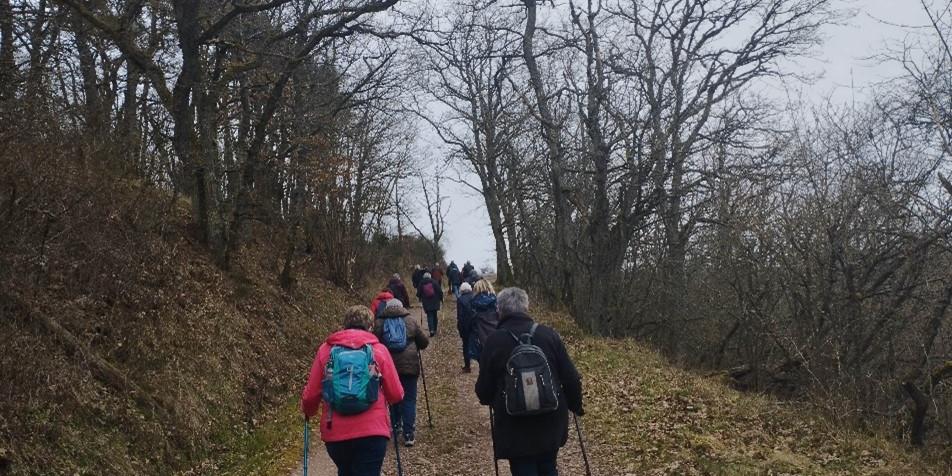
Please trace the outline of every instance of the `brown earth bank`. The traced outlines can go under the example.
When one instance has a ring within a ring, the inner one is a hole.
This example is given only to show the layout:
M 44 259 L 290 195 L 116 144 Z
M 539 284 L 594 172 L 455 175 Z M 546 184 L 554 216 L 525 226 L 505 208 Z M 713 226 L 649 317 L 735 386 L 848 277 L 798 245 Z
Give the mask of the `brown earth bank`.
M 170 474 L 185 471 L 207 475 L 248 447 L 245 441 L 280 412 L 299 388 L 318 339 L 336 324 L 346 304 L 356 303 L 362 296 L 344 291 L 315 276 L 317 264 L 301 260 L 295 268 L 295 283 L 288 291 L 278 285 L 284 232 L 280 226 L 255 228 L 227 271 L 221 268 L 189 228 L 188 203 L 148 185 L 52 168 L 39 172 L 16 168 L 17 164 L 34 163 L 21 156 L 4 162 L 4 196 L 9 196 L 0 227 L 0 405 L 0 474 Z

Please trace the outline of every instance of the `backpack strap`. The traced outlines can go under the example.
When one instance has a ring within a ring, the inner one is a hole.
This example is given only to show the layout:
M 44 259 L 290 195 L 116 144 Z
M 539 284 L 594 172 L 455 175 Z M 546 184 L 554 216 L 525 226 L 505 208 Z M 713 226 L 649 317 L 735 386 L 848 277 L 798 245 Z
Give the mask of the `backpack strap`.
M 537 322 L 533 322 L 533 323 L 528 334 L 527 333 L 528 340 L 527 338 L 527 343 L 530 344 L 532 343 L 532 339 L 538 327 L 538 323 Z
M 536 330 L 538 327 L 538 323 L 534 322 L 533 323 L 528 333 L 522 334 L 522 337 L 524 337 L 527 339 L 524 341 L 518 337 L 510 330 L 506 329 L 512 338 L 516 341 L 517 345 L 524 344 L 532 344 L 532 339 Z

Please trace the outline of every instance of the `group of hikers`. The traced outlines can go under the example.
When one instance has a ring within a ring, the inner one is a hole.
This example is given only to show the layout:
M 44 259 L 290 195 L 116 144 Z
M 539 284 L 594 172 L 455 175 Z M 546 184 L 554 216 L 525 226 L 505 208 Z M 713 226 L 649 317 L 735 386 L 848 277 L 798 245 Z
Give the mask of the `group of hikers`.
M 461 270 L 453 261 L 447 267 L 415 265 L 411 283 L 428 321 L 425 332 L 421 320 L 411 317 L 409 293 L 399 274 L 394 274 L 368 307 L 359 305 L 348 308 L 343 317 L 342 330 L 332 333 L 318 349 L 300 403 L 306 420 L 320 412 L 320 435 L 340 476 L 380 476 L 389 439 L 393 438 L 399 468 L 398 434 L 407 448 L 415 445 L 417 385 L 424 368 L 421 351 L 428 347 L 439 326 L 439 312 L 444 301 L 443 282 L 445 277 L 457 304 L 457 327 L 462 344 L 462 373 L 470 373 L 475 360 L 479 367 L 474 393 L 480 404 L 489 406 L 494 458 L 508 460 L 512 476 L 557 476 L 557 454 L 568 438 L 568 412 L 583 415 L 581 378 L 556 331 L 535 321 L 529 314 L 529 299 L 526 291 L 512 286 L 495 293 L 492 283 L 479 275 L 468 261 Z

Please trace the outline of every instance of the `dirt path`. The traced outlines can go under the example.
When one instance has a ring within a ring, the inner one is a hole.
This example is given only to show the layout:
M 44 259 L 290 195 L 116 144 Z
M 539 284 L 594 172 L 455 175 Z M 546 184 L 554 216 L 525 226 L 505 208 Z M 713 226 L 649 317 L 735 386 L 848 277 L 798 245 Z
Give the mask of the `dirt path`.
M 399 447 L 404 476 L 488 476 L 494 474 L 488 407 L 480 406 L 475 396 L 474 389 L 478 366 L 469 374 L 462 374 L 461 343 L 456 329 L 455 302 L 450 296 L 442 310 L 437 336 L 432 339 L 430 348 L 423 352 L 427 387 L 433 426 L 429 428 L 422 378 L 419 389 L 416 446 L 409 448 Z M 580 476 L 585 474 L 578 442 L 574 432 L 570 432 L 570 440 L 560 453 L 559 473 L 564 476 Z M 327 456 L 323 445 L 315 434 L 312 444 L 309 476 L 336 476 L 336 469 Z M 391 442 L 384 466 L 384 475 L 393 476 L 397 474 L 394 448 Z M 509 475 L 507 462 L 502 459 L 499 463 L 500 475 Z M 422 310 L 414 307 L 413 315 L 420 319 Z M 593 467 L 593 474 L 603 474 Z M 302 474 L 300 467 L 294 475 Z
M 311 441 L 307 476 L 337 476 L 337 470 L 335 466 L 325 450 L 324 444 L 320 440 L 317 430 L 315 429 L 312 434 Z M 297 468 L 291 475 L 294 476 L 303 476 L 303 465 Z

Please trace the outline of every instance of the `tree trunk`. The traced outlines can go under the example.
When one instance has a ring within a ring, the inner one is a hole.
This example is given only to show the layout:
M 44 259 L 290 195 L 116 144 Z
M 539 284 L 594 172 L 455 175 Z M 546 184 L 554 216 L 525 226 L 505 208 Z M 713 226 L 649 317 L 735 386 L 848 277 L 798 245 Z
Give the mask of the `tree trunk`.
M 502 285 L 507 285 L 512 284 L 512 272 L 509 260 L 509 252 L 503 227 L 503 223 L 501 207 L 499 202 L 497 189 L 491 187 L 483 191 L 487 207 L 492 232 L 494 237 L 496 256 L 496 273 L 497 281 Z
M 199 0 L 178 0 L 173 3 L 182 63 L 181 71 L 173 89 L 171 113 L 173 120 L 173 147 L 181 163 L 184 174 L 180 188 L 188 195 L 192 197 L 192 209 L 198 238 L 201 243 L 207 245 L 209 240 L 206 171 L 200 160 L 203 155 L 197 150 L 200 146 L 195 139 L 195 111 L 192 99 L 195 88 L 200 84 L 202 67 L 201 63 L 199 37 Z
M 141 152 L 140 148 L 138 124 L 138 96 L 137 94 L 141 78 L 141 73 L 138 67 L 134 66 L 131 62 L 127 62 L 126 66 L 127 70 L 126 87 L 124 92 L 121 116 L 118 126 L 118 132 L 122 139 L 128 158 L 125 163 L 138 164 L 138 158 Z M 139 173 L 144 174 L 144 170 L 140 170 Z
M 549 100 L 533 49 L 533 40 L 536 27 L 536 12 L 537 0 L 524 0 L 527 13 L 526 25 L 522 41 L 523 57 L 526 63 L 536 100 L 548 154 L 549 166 L 549 177 L 554 209 L 554 216 L 556 240 L 555 268 L 561 287 L 560 299 L 566 304 L 571 304 L 573 299 L 572 284 L 573 280 L 572 269 L 569 263 L 570 250 L 569 215 L 569 207 L 563 184 L 563 152 L 559 129 L 549 104 Z
M 17 70 L 14 55 L 14 34 L 13 11 L 9 0 L 0 0 L 0 101 L 12 99 L 15 95 Z
M 79 142 L 89 147 L 82 156 L 97 155 L 99 142 L 104 138 L 104 126 L 106 118 L 103 117 L 102 99 L 100 94 L 96 60 L 90 41 L 88 27 L 82 19 L 74 15 L 73 19 L 75 42 L 79 59 L 79 67 L 84 100 L 84 128 L 83 139 Z

